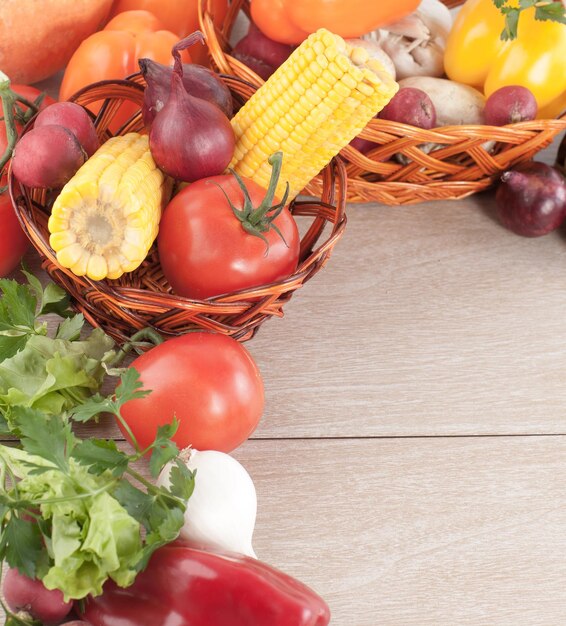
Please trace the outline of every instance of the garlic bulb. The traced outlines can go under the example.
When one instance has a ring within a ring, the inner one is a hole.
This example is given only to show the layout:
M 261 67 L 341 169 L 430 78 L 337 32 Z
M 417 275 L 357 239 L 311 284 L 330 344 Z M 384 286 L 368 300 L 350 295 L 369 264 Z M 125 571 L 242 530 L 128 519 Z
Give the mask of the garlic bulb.
M 252 545 L 252 537 L 255 525 L 257 506 L 257 499 L 254 483 L 245 468 L 237 461 L 227 454 L 213 450 L 201 451 L 189 449 L 185 453 L 187 467 L 192 471 L 196 471 L 194 491 L 189 500 L 185 514 L 185 521 L 179 537 L 209 548 L 236 552 L 256 558 Z M 169 476 L 171 464 L 167 464 L 157 480 L 158 485 L 169 485 Z
M 393 60 L 398 80 L 413 76 L 442 76 L 444 72 L 444 64 L 443 60 L 446 40 L 452 24 L 452 17 L 448 8 L 439 0 L 422 0 L 417 11 L 366 36 L 378 43 L 386 54 Z

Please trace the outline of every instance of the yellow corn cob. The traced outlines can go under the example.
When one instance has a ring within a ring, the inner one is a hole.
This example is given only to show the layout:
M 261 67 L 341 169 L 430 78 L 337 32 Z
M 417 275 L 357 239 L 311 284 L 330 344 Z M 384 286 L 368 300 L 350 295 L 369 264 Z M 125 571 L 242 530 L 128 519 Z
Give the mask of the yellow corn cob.
M 157 235 L 163 205 L 168 199 L 170 188 L 169 180 L 156 166 L 151 156 L 147 136 L 132 133 L 110 139 L 84 164 L 64 187 L 55 202 L 49 220 L 50 244 L 57 254 L 58 262 L 79 276 L 85 275 L 94 280 L 107 278 L 114 279 L 137 268 L 145 258 Z
M 390 100 L 399 88 L 397 84 L 378 61 L 370 60 L 366 49 L 348 45 L 342 38 L 324 29 L 320 29 L 308 37 L 259 89 L 233 118 L 232 125 L 237 139 L 234 157 L 230 165 L 239 174 L 253 179 L 257 183 L 267 189 L 271 174 L 271 168 L 266 159 L 280 149 L 284 154 L 281 178 L 276 194 L 281 199 L 287 180 L 290 186 L 290 198 L 295 197 L 314 176 L 319 173 L 340 150 L 347 145 Z

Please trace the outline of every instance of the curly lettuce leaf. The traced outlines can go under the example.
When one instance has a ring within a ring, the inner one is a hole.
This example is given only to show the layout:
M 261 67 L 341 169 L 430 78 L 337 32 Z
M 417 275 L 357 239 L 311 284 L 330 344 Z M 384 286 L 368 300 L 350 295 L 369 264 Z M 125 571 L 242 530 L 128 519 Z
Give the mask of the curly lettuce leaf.
M 128 586 L 133 582 L 137 573 L 136 565 L 140 558 L 142 547 L 140 526 L 117 501 L 107 493 L 103 492 L 93 497 L 88 510 L 88 525 L 83 524 L 82 528 L 72 516 L 54 516 L 52 544 L 54 563 L 42 579 L 44 585 L 49 589 L 64 589 L 65 599 L 79 599 L 91 594 L 97 595 L 101 593 L 104 582 L 110 577 L 120 586 Z M 87 527 L 86 536 L 82 536 Z
M 71 341 L 67 339 L 54 339 L 41 335 L 33 335 L 28 338 L 24 348 L 11 357 L 0 362 L 0 410 L 9 417 L 10 408 L 16 406 L 35 408 L 51 415 L 70 410 L 80 404 L 100 388 L 106 373 L 104 365 L 114 357 L 114 341 L 99 329 L 94 329 L 88 338 L 82 341 Z

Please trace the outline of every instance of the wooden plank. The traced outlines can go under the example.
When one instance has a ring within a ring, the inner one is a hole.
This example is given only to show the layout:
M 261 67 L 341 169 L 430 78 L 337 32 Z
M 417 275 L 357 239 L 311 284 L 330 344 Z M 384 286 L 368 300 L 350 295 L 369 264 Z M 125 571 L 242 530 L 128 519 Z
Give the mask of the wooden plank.
M 566 438 L 560 437 L 492 438 L 488 437 L 393 440 L 276 441 L 250 442 L 236 454 L 249 470 L 257 485 L 259 508 L 254 545 L 259 556 L 312 585 L 329 602 L 335 626 L 545 626 L 563 624 L 566 611 L 566 559 L 566 498 L 563 487 L 566 477 Z
M 260 437 L 389 436 L 464 434 L 549 433 L 564 432 L 563 420 L 566 392 L 563 382 L 566 296 L 564 273 L 566 254 L 563 232 L 534 240 L 522 238 L 506 231 L 495 222 L 493 196 L 485 194 L 472 199 L 399 208 L 369 206 L 350 208 L 347 232 L 324 271 L 302 289 L 287 306 L 285 319 L 269 321 L 249 345 L 266 379 L 268 408 L 265 418 L 256 434 Z
M 332 626 L 546 626 L 563 624 L 566 611 L 566 559 L 566 497 L 563 486 L 566 481 L 566 437 L 485 437 L 477 438 L 423 438 L 396 440 L 250 441 L 235 454 L 254 478 L 258 494 L 258 516 L 254 544 L 259 557 L 308 583 L 328 601 L 333 613 Z

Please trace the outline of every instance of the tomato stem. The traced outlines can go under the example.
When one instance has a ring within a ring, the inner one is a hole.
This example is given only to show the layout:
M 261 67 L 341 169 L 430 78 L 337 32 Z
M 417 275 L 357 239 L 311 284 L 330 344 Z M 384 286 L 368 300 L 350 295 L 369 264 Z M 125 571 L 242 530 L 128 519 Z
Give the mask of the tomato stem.
M 3 120 L 5 124 L 7 144 L 6 148 L 0 159 L 0 175 L 4 167 L 11 157 L 18 138 L 16 123 L 16 115 L 15 113 L 18 102 L 29 108 L 21 121 L 26 122 L 32 115 L 36 113 L 45 95 L 46 94 L 42 94 L 35 103 L 20 95 L 11 89 L 11 82 L 8 76 L 0 70 L 0 97 L 2 101 Z
M 131 336 L 130 340 L 123 345 L 108 365 L 110 367 L 116 367 L 120 365 L 131 350 L 136 350 L 140 354 L 139 348 L 148 346 L 148 342 L 151 348 L 163 343 L 164 339 L 158 332 L 151 328 L 147 327 L 147 328 L 142 329 Z M 142 341 L 147 339 L 147 342 Z
M 275 195 L 281 172 L 282 166 L 283 153 L 279 151 L 268 157 L 268 162 L 272 167 L 272 172 L 266 195 L 258 207 L 254 208 L 247 188 L 243 180 L 234 169 L 229 170 L 236 180 L 244 196 L 244 201 L 242 209 L 238 209 L 232 202 L 223 188 L 217 185 L 223 193 L 236 218 L 240 221 L 243 229 L 251 235 L 261 238 L 266 243 L 266 255 L 269 249 L 268 239 L 262 234 L 272 229 L 279 235 L 288 248 L 288 244 L 274 221 L 286 206 L 289 193 L 289 185 L 287 181 L 284 195 L 282 201 L 274 205 Z

